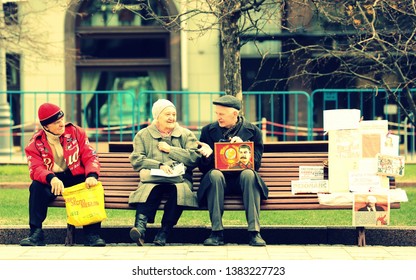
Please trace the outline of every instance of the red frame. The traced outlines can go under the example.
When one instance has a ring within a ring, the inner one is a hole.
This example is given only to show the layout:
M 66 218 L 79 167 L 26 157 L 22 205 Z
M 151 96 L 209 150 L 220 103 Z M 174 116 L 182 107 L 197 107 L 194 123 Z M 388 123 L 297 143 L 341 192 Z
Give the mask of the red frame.
M 214 148 L 215 168 L 220 170 L 237 171 L 245 169 L 240 167 L 236 165 L 239 160 L 238 150 L 241 145 L 248 145 L 251 151 L 251 155 L 250 162 L 252 167 L 254 168 L 254 142 L 240 142 L 236 143 L 224 142 L 214 142 Z

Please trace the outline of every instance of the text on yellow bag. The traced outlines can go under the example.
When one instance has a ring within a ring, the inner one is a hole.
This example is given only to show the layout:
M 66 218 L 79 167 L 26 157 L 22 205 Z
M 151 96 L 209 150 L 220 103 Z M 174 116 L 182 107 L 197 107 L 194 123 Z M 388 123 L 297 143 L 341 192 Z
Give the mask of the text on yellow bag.
M 101 222 L 107 218 L 104 202 L 104 190 L 101 182 L 99 181 L 97 185 L 87 188 L 84 182 L 64 189 L 62 194 L 65 201 L 67 216 L 67 223 L 76 226 L 82 226 Z

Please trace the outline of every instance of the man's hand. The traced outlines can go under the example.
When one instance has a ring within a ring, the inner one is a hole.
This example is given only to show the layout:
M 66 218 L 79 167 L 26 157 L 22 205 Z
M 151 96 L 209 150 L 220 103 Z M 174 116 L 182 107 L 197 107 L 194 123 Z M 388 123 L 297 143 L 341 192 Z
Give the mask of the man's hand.
M 240 138 L 241 137 L 236 136 L 235 136 L 230 139 L 230 143 L 240 143 L 244 141 Z
M 199 153 L 204 156 L 208 158 L 213 152 L 213 151 L 209 145 L 203 142 L 197 141 L 199 142 L 197 142 L 199 146 L 201 146 L 198 150 Z
M 51 185 L 51 192 L 55 195 L 61 195 L 64 188 L 64 185 L 62 181 L 57 177 L 53 177 L 50 183 Z
M 94 186 L 98 184 L 98 182 L 96 178 L 91 176 L 92 177 L 87 177 L 85 181 L 86 187 L 88 188 Z

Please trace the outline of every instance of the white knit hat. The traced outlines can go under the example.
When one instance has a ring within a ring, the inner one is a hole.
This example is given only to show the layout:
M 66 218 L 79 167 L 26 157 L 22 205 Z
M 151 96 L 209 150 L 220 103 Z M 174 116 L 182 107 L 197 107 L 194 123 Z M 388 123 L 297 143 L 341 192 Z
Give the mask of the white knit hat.
M 159 99 L 153 104 L 152 111 L 153 119 L 157 119 L 161 112 L 168 107 L 172 107 L 176 109 L 175 105 L 170 101 L 165 99 Z

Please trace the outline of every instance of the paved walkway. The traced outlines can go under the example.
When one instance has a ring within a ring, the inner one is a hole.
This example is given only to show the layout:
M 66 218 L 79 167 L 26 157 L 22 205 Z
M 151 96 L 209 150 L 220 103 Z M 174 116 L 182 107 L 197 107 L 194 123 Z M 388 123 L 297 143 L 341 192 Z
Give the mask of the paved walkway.
M 142 247 L 131 244 L 110 244 L 105 247 L 97 248 L 85 247 L 80 245 L 71 247 L 67 247 L 62 245 L 49 245 L 42 247 L 22 247 L 18 245 L 8 245 L 0 244 L 0 260 L 121 260 L 416 260 L 416 247 L 408 246 L 404 247 L 398 246 L 367 246 L 363 247 L 338 245 L 269 245 L 265 247 L 254 247 L 246 245 L 230 245 L 215 247 L 211 247 L 200 245 L 193 245 L 171 244 L 163 247 L 151 245 L 146 245 Z
M 416 247 L 409 246 L 403 247 L 369 246 L 364 247 L 336 245 L 269 245 L 265 247 L 251 247 L 247 245 L 229 245 L 218 247 L 207 247 L 199 245 L 170 244 L 164 247 L 149 245 L 142 247 L 130 244 L 110 244 L 105 247 L 95 248 L 80 246 L 67 247 L 60 245 L 48 245 L 44 247 L 22 247 L 18 245 L 0 245 L 0 269 L 3 275 L 17 275 L 23 279 L 32 279 L 34 275 L 39 275 L 44 280 L 54 280 L 58 278 L 62 280 L 85 279 L 125 279 L 129 278 L 140 279 L 181 279 L 206 279 L 210 280 L 225 279 L 229 276 L 236 276 L 230 279 L 301 279 L 307 278 L 324 280 L 364 278 L 379 279 L 391 279 L 401 275 L 413 275 L 416 262 Z

